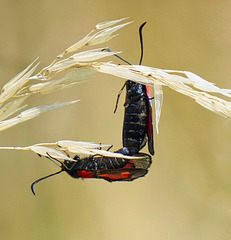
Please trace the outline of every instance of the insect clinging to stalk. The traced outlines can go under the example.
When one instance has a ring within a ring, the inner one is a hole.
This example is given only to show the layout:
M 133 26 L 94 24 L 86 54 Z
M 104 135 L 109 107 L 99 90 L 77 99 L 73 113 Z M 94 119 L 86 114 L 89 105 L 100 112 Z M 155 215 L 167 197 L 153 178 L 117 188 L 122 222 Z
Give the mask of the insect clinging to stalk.
M 68 173 L 71 177 L 76 178 L 88 178 L 103 179 L 109 182 L 122 181 L 132 181 L 138 178 L 142 177 L 146 175 L 150 166 L 152 162 L 151 156 L 147 155 L 149 154 L 140 153 L 128 159 L 121 157 L 106 157 L 98 154 L 83 158 L 82 159 L 77 155 L 72 159 L 76 161 L 71 161 L 67 160 L 61 161 L 51 156 L 47 152 L 47 158 L 59 166 L 61 170 L 39 179 L 35 181 L 31 184 L 31 189 L 33 194 L 35 195 L 34 186 L 40 181 L 63 172 Z
M 126 85 L 126 98 L 124 106 L 125 108 L 123 128 L 123 147 L 117 151 L 125 155 L 133 155 L 138 153 L 146 144 L 148 139 L 148 146 L 150 154 L 154 155 L 153 127 L 152 122 L 152 109 L 150 99 L 151 99 L 150 95 L 149 86 L 145 85 L 129 80 L 127 80 L 121 89 L 118 95 L 114 112 L 116 112 L 117 106 L 119 99 L 120 95 Z M 144 22 L 139 29 L 139 34 L 141 49 L 141 54 L 139 62 L 139 65 L 141 65 L 143 57 L 143 45 L 142 30 L 146 22 Z M 119 56 L 114 55 L 123 61 L 131 65 L 130 63 Z M 111 50 L 105 49 L 109 51 Z

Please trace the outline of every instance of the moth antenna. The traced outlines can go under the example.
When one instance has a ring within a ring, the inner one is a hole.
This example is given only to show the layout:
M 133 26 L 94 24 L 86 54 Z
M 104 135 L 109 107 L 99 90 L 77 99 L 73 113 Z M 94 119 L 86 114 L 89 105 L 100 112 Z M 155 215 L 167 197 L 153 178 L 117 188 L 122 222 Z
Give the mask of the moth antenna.
M 141 54 L 140 58 L 139 65 L 141 65 L 143 57 L 143 41 L 142 30 L 145 25 L 147 22 L 145 22 L 142 24 L 141 25 L 139 28 L 139 36 L 140 40 Z
M 58 174 L 62 172 L 63 171 L 65 170 L 61 169 L 60 171 L 54 173 L 41 178 L 35 181 L 31 184 L 31 190 L 34 195 L 35 195 L 34 186 L 34 185 L 43 180 L 50 177 Z M 58 166 L 61 167 L 63 166 L 63 163 L 59 160 L 53 157 L 47 152 L 46 151 L 47 156 L 45 157 L 47 158 L 52 162 Z M 61 165 L 61 166 L 58 164 L 59 162 Z M 41 156 L 40 153 L 39 156 Z
M 60 167 L 57 163 L 58 161 L 61 165 L 62 167 L 63 163 L 59 160 L 58 159 L 53 157 L 47 152 L 45 153 L 49 156 L 46 156 L 47 158 L 58 166 Z
M 128 61 L 116 54 L 113 54 L 114 56 L 121 60 L 129 65 L 130 65 L 132 64 L 128 62 Z M 101 50 L 104 51 L 110 52 L 112 51 L 108 48 L 105 48 Z
M 36 184 L 41 181 L 45 179 L 58 174 L 62 172 L 64 170 L 62 169 L 59 171 L 54 173 L 41 178 L 35 181 L 31 184 L 31 190 L 34 195 L 35 195 L 34 187 L 35 185 Z
M 139 62 L 139 65 L 141 65 L 143 57 L 143 41 L 142 30 L 145 25 L 148 22 L 144 22 L 139 28 L 139 34 L 140 42 L 141 50 L 141 54 Z M 120 90 L 117 96 L 117 98 L 115 106 L 114 113 L 116 113 L 117 108 L 120 96 L 126 84 L 127 83 L 125 83 Z M 131 63 L 130 63 L 118 55 L 116 54 L 113 55 L 129 65 L 131 65 Z M 112 51 L 108 48 L 105 48 L 101 51 L 106 51 L 110 52 Z
M 113 146 L 112 144 L 111 147 L 110 145 L 106 151 L 109 151 Z

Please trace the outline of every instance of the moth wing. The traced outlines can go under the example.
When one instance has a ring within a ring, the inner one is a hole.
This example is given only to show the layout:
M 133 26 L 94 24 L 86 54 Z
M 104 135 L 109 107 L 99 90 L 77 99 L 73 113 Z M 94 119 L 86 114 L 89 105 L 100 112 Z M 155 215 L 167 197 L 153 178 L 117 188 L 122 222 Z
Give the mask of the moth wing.
M 150 89 L 148 85 L 146 85 L 146 89 L 148 100 L 149 111 L 148 118 L 148 129 L 147 133 L 148 139 L 148 148 L 151 155 L 154 155 L 155 151 L 154 153 L 154 148 L 153 131 L 152 114 L 152 107 L 150 99 L 151 98 L 150 95 Z

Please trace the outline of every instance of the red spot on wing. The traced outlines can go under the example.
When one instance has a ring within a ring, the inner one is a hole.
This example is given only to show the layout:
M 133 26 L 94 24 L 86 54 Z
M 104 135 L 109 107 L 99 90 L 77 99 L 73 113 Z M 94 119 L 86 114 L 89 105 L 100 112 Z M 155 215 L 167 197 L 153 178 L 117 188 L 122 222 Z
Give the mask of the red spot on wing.
M 117 181 L 131 181 L 140 177 L 142 177 L 146 175 L 148 171 L 146 170 L 148 169 L 136 168 L 135 161 L 135 159 L 130 159 L 128 163 L 122 168 L 117 169 L 113 169 L 93 170 L 79 170 L 77 171 L 78 177 L 83 178 L 100 178 L 106 180 L 110 182 Z
M 108 176 L 109 178 L 109 174 L 105 174 L 107 173 L 103 174 L 99 174 L 99 176 L 107 178 Z
M 76 172 L 78 173 L 79 177 L 86 178 L 94 178 L 93 173 L 92 175 L 92 171 L 83 170 L 80 170 Z
M 128 178 L 130 176 L 130 172 L 122 172 L 121 175 L 122 178 Z
M 106 180 L 116 181 L 129 179 L 131 178 L 131 172 L 130 174 L 129 170 L 117 169 L 119 170 L 107 170 L 108 173 L 104 173 L 100 172 L 99 171 L 98 176 L 105 179 Z
M 144 85 L 146 86 L 146 90 L 148 97 L 149 99 L 150 97 L 150 89 L 149 85 Z

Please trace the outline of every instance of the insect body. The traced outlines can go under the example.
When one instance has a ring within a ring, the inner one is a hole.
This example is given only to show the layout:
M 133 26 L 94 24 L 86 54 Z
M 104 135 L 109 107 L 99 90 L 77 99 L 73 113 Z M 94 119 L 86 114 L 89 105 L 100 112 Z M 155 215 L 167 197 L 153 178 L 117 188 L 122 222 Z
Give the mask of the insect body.
M 62 172 L 67 172 L 71 177 L 76 178 L 96 178 L 103 179 L 109 182 L 120 181 L 132 181 L 138 178 L 146 175 L 150 166 L 152 162 L 151 155 L 140 153 L 134 156 L 140 158 L 135 158 L 131 157 L 130 159 L 121 158 L 117 157 L 107 157 L 99 155 L 94 155 L 84 158 L 80 159 L 77 154 L 73 159 L 77 161 L 70 161 L 66 160 L 62 162 L 54 158 L 49 155 L 48 157 L 50 160 L 59 162 L 61 165 L 61 170 L 55 173 L 49 175 L 45 177 L 39 179 L 32 183 L 31 188 L 34 195 L 35 195 L 34 189 L 34 185 L 42 180 Z
M 91 156 L 89 158 L 79 159 L 78 155 L 74 158 L 77 162 L 68 161 L 64 161 L 64 164 L 62 166 L 63 171 L 65 171 L 71 176 L 75 178 L 100 178 L 110 182 L 117 181 L 131 181 L 137 178 L 144 176 L 149 171 L 147 170 L 151 164 L 151 158 L 148 154 L 139 154 L 135 155 L 141 158 L 135 158 L 127 159 L 115 157 Z
M 125 107 L 124 119 L 123 128 L 123 148 L 118 151 L 122 153 L 128 155 L 133 155 L 139 152 L 145 145 L 148 138 L 148 146 L 150 154 L 154 155 L 153 138 L 152 113 L 150 99 L 148 95 L 147 90 L 148 86 L 144 85 L 129 80 L 125 82 L 126 88 L 126 100 L 124 105 Z
M 145 145 L 148 138 L 148 146 L 150 154 L 154 155 L 153 137 L 152 114 L 152 109 L 150 99 L 149 86 L 145 85 L 129 80 L 127 80 L 118 95 L 116 104 L 115 113 L 119 98 L 124 86 L 126 86 L 126 100 L 124 105 L 125 109 L 124 117 L 123 132 L 123 147 L 117 151 L 126 155 L 133 155 L 139 152 Z M 140 26 L 139 31 L 140 40 L 141 48 L 141 55 L 139 65 L 141 64 L 143 56 L 143 48 L 142 33 L 142 29 L 146 23 L 146 22 Z M 125 60 L 117 55 L 115 55 L 119 58 L 129 64 L 131 64 Z

